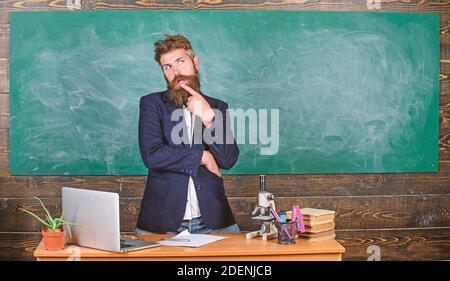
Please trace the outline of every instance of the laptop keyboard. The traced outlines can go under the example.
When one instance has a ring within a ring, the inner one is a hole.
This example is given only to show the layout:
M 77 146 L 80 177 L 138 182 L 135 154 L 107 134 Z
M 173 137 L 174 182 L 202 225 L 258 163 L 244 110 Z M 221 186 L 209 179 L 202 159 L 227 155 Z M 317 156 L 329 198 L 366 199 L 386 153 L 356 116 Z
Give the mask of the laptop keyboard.
M 133 245 L 125 243 L 125 241 L 121 239 L 120 242 L 120 248 L 125 248 L 133 246 Z

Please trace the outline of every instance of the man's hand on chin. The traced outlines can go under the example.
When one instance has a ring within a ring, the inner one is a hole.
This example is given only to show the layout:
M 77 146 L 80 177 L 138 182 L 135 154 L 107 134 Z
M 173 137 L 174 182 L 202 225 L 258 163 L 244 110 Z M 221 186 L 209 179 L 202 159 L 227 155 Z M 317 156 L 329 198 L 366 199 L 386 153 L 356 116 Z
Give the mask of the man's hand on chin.
M 214 120 L 215 114 L 209 104 L 202 96 L 202 95 L 190 87 L 186 84 L 181 84 L 180 86 L 192 95 L 188 98 L 187 107 L 188 111 L 202 118 L 202 123 L 203 123 L 206 128 L 210 128 Z
M 201 165 L 205 166 L 206 169 L 212 173 L 216 174 L 219 177 L 221 177 L 221 172 L 219 167 L 213 156 L 210 152 L 205 150 L 203 153 L 201 160 Z

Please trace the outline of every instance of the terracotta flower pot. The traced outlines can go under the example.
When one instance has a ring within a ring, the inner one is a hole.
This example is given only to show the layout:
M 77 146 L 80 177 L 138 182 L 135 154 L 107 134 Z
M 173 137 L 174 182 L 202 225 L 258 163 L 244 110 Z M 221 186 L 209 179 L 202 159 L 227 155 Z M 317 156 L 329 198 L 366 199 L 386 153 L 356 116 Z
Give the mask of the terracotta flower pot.
M 59 230 L 54 232 L 52 231 L 46 230 L 42 230 L 41 232 L 43 236 L 44 244 L 44 248 L 47 250 L 54 251 L 63 250 L 65 246 L 65 237 L 66 231 L 64 230 Z

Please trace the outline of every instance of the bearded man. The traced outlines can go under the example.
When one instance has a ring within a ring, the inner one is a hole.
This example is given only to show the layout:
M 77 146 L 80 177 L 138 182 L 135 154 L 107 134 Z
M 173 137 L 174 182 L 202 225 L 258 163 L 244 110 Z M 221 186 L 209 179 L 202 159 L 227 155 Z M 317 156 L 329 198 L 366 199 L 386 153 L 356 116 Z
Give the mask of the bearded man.
M 143 96 L 140 101 L 139 130 L 139 144 L 141 156 L 145 165 L 149 170 L 136 228 L 136 235 L 160 233 L 176 234 L 188 229 L 190 233 L 240 233 L 239 228 L 236 223 L 224 191 L 224 184 L 221 174 L 221 169 L 230 169 L 238 160 L 239 150 L 234 140 L 230 126 L 227 103 L 203 94 L 200 89 L 199 72 L 199 58 L 195 54 L 189 40 L 181 35 L 167 36 L 163 39 L 154 43 L 154 58 L 161 68 L 167 83 L 167 90 Z

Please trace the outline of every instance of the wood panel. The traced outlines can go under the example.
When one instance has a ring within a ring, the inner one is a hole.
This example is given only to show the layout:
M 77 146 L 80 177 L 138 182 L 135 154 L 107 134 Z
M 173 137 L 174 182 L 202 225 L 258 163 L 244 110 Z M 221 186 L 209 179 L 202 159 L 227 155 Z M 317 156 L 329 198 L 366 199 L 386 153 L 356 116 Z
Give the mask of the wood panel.
M 449 171 L 450 167 L 450 161 L 439 161 L 439 170 L 442 171 Z
M 0 129 L 8 129 L 9 127 L 9 95 L 4 94 L 0 94 Z M 0 59 L 0 67 L 1 67 L 2 61 L 5 59 Z M 1 73 L 1 68 L 0 69 L 0 75 Z
M 337 210 L 337 237 L 347 250 L 343 260 L 367 260 L 367 247 L 371 245 L 381 246 L 381 260 L 450 260 L 449 214 L 450 172 L 450 3 L 446 1 L 381 1 L 381 10 L 369 10 L 365 1 L 354 0 L 308 1 L 284 0 L 280 1 L 238 0 L 200 0 L 184 1 L 180 0 L 158 1 L 126 0 L 81 0 L 83 10 L 126 9 L 211 9 L 296 10 L 402 12 L 435 12 L 440 14 L 440 41 L 441 61 L 440 65 L 439 152 L 439 173 L 306 175 L 274 175 L 267 178 L 267 189 L 276 194 L 278 208 L 287 208 L 294 203 L 312 207 L 333 208 Z M 36 201 L 29 199 L 36 195 L 46 199 L 52 210 L 60 211 L 61 186 L 67 186 L 117 192 L 121 195 L 121 208 L 122 230 L 133 230 L 146 178 L 142 176 L 118 177 L 63 177 L 59 176 L 13 177 L 9 175 L 9 39 L 9 11 L 66 10 L 66 0 L 5 0 L 0 2 L 0 212 L 0 260 L 33 260 L 32 254 L 41 238 L 38 224 L 17 211 L 18 206 L 28 206 L 37 211 Z M 259 226 L 249 219 L 253 207 L 258 189 L 258 176 L 231 175 L 225 177 L 226 191 L 239 224 L 243 230 L 253 230 Z
M 0 232 L 0 260 L 19 260 L 23 261 L 30 260 L 34 260 L 33 253 L 35 249 L 38 245 L 42 238 L 41 234 L 39 232 L 29 233 L 4 233 Z
M 9 47 L 10 19 L 9 12 L 2 10 L 0 10 L 0 58 L 5 58 L 5 59 L 9 58 Z M 9 70 L 9 67 L 5 68 L 7 69 L 3 68 L 0 72 Z
M 444 54 L 448 56 L 446 57 L 443 56 L 442 51 L 444 49 L 442 45 L 442 40 L 441 43 L 441 56 L 440 71 L 439 69 L 440 75 L 439 79 L 440 83 L 440 105 L 443 106 L 447 105 L 449 103 L 450 93 L 450 50 L 448 50 L 448 54 Z M 445 49 L 450 49 L 450 35 L 447 35 L 445 39 L 447 41 L 445 45 Z
M 344 257 L 345 260 L 365 260 L 374 253 L 370 248 L 368 254 L 368 247 L 374 245 L 380 247 L 380 257 L 381 261 L 397 260 L 446 260 L 450 259 L 450 228 L 424 228 L 422 229 L 401 229 L 379 230 L 349 231 L 336 231 L 336 240 L 343 245 L 346 250 Z
M 294 198 L 287 197 L 277 198 L 276 202 L 278 210 L 289 210 L 294 203 L 302 207 L 309 207 L 336 210 L 336 230 L 360 229 L 399 228 L 435 227 L 450 227 L 450 195 L 414 195 L 412 196 L 348 196 L 342 197 L 322 196 Z M 18 209 L 25 208 L 37 212 L 42 215 L 43 213 L 37 200 L 29 199 L 0 199 L 0 232 L 28 232 L 39 231 L 41 227 L 40 223 L 27 214 Z M 256 203 L 256 198 L 248 198 L 232 197 L 229 198 L 233 213 L 242 231 L 251 231 L 259 228 L 259 224 L 250 217 Z M 121 231 L 134 231 L 140 208 L 141 198 L 121 198 L 120 203 Z M 56 215 L 61 215 L 61 199 L 54 199 L 43 199 L 44 204 Z
M 0 178 L 4 176 L 6 176 L 10 174 L 9 169 L 9 129 L 0 129 Z M 3 188 L 4 187 L 0 187 L 0 193 Z
M 297 204 L 302 207 L 307 207 L 327 209 L 336 211 L 336 229 L 344 230 L 353 229 L 403 228 L 428 227 L 445 227 L 450 226 L 449 211 L 450 195 L 423 195 L 419 196 L 359 196 L 337 197 L 322 196 L 297 198 L 279 198 L 276 203 L 279 210 L 289 210 L 293 204 Z M 231 205 L 236 217 L 243 230 L 253 230 L 251 226 L 259 227 L 250 218 L 249 213 L 253 208 L 255 200 L 245 199 L 232 200 Z
M 369 9 L 367 5 L 366 1 L 354 0 L 341 1 L 337 0 L 327 1 L 309 1 L 287 0 L 275 1 L 247 0 L 243 1 L 237 0 L 195 0 L 185 1 L 181 0 L 161 1 L 121 0 L 81 0 L 82 5 L 81 9 L 175 9 L 179 8 L 192 9 L 256 9 L 265 10 L 276 9 L 280 10 L 285 9 L 319 10 L 323 11 L 327 10 L 348 11 L 392 11 L 415 12 L 447 12 L 446 8 L 448 3 L 440 1 L 399 1 L 381 0 L 380 9 Z M 29 10 L 66 9 L 66 0 L 60 0 L 47 1 L 37 0 L 8 0 L 1 2 L 0 8 L 7 10 L 20 10 L 24 9 Z
M 380 174 L 296 175 L 274 175 L 266 176 L 266 187 L 268 191 L 272 192 L 278 197 L 332 196 L 356 196 L 439 194 L 448 194 L 450 186 L 450 171 L 435 173 Z M 146 176 L 80 176 L 76 177 L 68 176 L 2 176 L 0 180 L 0 198 L 29 198 L 36 196 L 50 198 L 61 198 L 61 187 L 66 186 L 70 187 L 91 189 L 118 193 L 122 197 L 142 197 L 145 183 Z M 249 197 L 256 198 L 259 190 L 259 175 L 224 175 L 224 183 L 227 196 L 232 197 Z M 444 168 L 448 170 L 449 162 L 442 162 Z
M 99 191 L 116 192 L 122 197 L 142 197 L 145 184 L 146 176 L 77 176 L 79 177 L 65 176 L 6 176 L 0 178 L 0 198 L 29 198 L 36 196 L 50 198 L 61 198 L 61 190 L 62 186 L 99 190 Z

